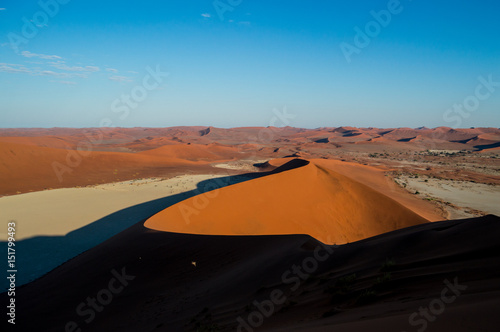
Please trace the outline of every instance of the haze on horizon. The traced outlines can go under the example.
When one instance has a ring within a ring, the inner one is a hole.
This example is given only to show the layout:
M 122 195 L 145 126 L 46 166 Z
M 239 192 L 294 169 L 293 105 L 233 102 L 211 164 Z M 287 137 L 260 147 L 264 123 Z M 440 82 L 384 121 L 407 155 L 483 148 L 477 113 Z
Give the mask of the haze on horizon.
M 500 56 L 498 2 L 487 0 L 471 3 L 444 1 L 354 1 L 321 5 L 303 1 L 290 1 L 285 4 L 243 0 L 140 2 L 123 1 L 118 5 L 114 3 L 44 0 L 23 2 L 5 1 L 0 7 L 0 127 L 100 127 L 108 118 L 117 127 L 166 127 L 182 125 L 197 125 L 221 127 L 270 126 L 277 111 L 291 113 L 290 122 L 273 124 L 307 128 L 349 126 L 364 127 L 500 127 Z

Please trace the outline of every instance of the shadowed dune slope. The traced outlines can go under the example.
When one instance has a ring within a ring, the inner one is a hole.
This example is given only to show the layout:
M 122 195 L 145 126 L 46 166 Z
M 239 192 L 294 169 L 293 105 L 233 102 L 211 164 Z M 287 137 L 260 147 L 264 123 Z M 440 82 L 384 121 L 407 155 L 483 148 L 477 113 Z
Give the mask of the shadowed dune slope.
M 175 234 L 147 229 L 140 222 L 66 263 L 39 279 L 16 290 L 17 331 L 64 331 L 70 321 L 84 331 L 210 331 L 208 327 L 217 326 L 221 332 L 237 331 L 238 318 L 246 321 L 253 311 L 252 302 L 269 300 L 272 291 L 281 290 L 290 302 L 277 306 L 272 316 L 263 320 L 263 325 L 255 331 L 338 332 L 365 331 L 416 331 L 415 325 L 409 325 L 409 317 L 421 307 L 426 307 L 441 296 L 445 280 L 456 280 L 467 287 L 458 297 L 446 305 L 446 310 L 428 325 L 427 331 L 496 331 L 500 320 L 497 313 L 500 302 L 498 267 L 500 263 L 498 236 L 500 232 L 500 217 L 488 216 L 482 218 L 422 224 L 339 247 L 327 247 L 304 235 L 242 237 Z M 91 310 L 86 301 L 106 289 L 115 276 L 112 271 L 126 275 L 125 285 L 99 312 Z M 295 266 L 303 267 L 319 247 L 322 255 L 331 252 L 326 260 L 320 262 L 309 278 L 298 283 L 296 274 L 282 277 Z M 391 267 L 391 280 L 367 303 L 355 300 L 370 289 L 384 273 L 380 269 L 389 256 L 396 264 Z M 344 297 L 339 297 L 330 291 L 340 279 L 354 274 L 355 278 Z M 8 303 L 7 293 L 1 293 L 0 302 Z
M 351 242 L 394 230 L 427 222 L 427 220 L 386 196 L 345 176 L 313 163 L 309 163 L 304 166 L 291 169 L 253 180 L 205 193 L 174 205 L 149 218 L 144 226 L 152 229 L 180 233 L 214 235 L 267 235 L 290 234 L 308 234 L 322 242 L 331 244 Z M 287 169 L 287 163 L 280 168 Z

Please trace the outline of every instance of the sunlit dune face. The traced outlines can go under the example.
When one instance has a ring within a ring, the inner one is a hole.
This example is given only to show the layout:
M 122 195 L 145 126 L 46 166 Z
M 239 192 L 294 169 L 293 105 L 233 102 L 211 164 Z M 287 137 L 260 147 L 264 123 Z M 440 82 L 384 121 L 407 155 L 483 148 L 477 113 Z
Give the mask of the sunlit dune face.
M 428 221 L 388 197 L 358 182 L 311 162 L 305 165 L 278 173 L 204 193 L 176 204 L 155 215 L 146 221 L 145 226 L 156 230 L 181 233 L 213 235 L 266 235 L 289 234 L 308 234 L 321 241 L 328 244 L 352 242 L 401 228 L 427 222 Z
M 71 150 L 26 144 L 4 141 L 0 137 L 0 181 L 2 185 L 0 189 L 0 195 L 17 193 L 52 188 L 69 187 L 100 183 L 107 183 L 127 179 L 146 176 L 150 174 L 164 174 L 156 170 L 162 169 L 172 173 L 183 171 L 187 168 L 193 169 L 217 161 L 232 160 L 237 153 L 235 148 L 219 147 L 215 145 L 191 145 L 183 144 L 168 146 L 137 153 L 128 153 L 101 151 L 94 151 L 92 146 L 86 147 L 90 150 Z

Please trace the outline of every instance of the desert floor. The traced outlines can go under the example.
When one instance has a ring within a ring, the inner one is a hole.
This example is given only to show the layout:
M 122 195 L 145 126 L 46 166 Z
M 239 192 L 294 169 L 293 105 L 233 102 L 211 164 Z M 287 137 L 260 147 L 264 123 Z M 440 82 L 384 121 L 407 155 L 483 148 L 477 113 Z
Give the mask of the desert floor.
M 120 128 L 0 130 L 0 206 L 2 223 L 16 221 L 16 254 L 19 319 L 27 330 L 37 328 L 57 332 L 74 319 L 84 328 L 99 331 L 118 330 L 201 331 L 234 331 L 239 317 L 245 318 L 256 311 L 255 301 L 265 301 L 273 290 L 282 290 L 288 299 L 262 324 L 262 331 L 302 331 L 413 330 L 409 317 L 421 306 L 429 306 L 441 293 L 445 281 L 457 278 L 469 288 L 457 301 L 446 306 L 446 312 L 430 325 L 428 331 L 480 329 L 493 332 L 500 322 L 493 312 L 498 305 L 498 235 L 500 227 L 497 218 L 500 193 L 500 130 L 496 128 L 454 129 L 450 128 L 388 129 L 338 127 L 309 130 L 297 128 L 234 128 L 175 127 L 169 128 Z M 84 322 L 74 307 L 109 283 L 110 272 L 124 268 L 138 278 L 93 322 Z M 292 289 L 282 274 L 310 260 L 315 254 L 333 251 L 316 267 Z M 77 149 L 83 142 L 91 142 L 89 152 Z M 6 245 L 6 229 L 0 231 L 0 244 Z M 182 209 L 188 206 L 191 215 L 186 222 Z M 5 289 L 8 282 L 5 278 L 0 285 Z

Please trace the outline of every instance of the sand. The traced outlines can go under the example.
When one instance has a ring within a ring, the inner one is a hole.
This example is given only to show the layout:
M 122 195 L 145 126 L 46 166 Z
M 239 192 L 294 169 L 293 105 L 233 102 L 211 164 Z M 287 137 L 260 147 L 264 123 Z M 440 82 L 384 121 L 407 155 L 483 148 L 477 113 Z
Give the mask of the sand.
M 176 127 L 170 128 L 0 129 L 0 195 L 14 195 L 0 198 L 3 221 L 17 220 L 16 262 L 18 269 L 16 295 L 19 330 L 61 331 L 69 321 L 74 321 L 85 331 L 183 331 L 236 330 L 238 317 L 247 318 L 255 309 L 255 301 L 266 301 L 273 290 L 282 290 L 288 299 L 270 317 L 263 320 L 262 331 L 414 331 L 408 323 L 411 314 L 440 297 L 444 280 L 458 278 L 468 289 L 430 325 L 427 331 L 495 331 L 500 321 L 496 313 L 499 303 L 499 217 L 489 216 L 467 220 L 433 222 L 443 217 L 432 203 L 421 198 L 433 196 L 474 209 L 497 213 L 498 191 L 485 183 L 500 183 L 498 150 L 499 128 L 453 129 L 449 128 L 389 129 L 340 127 L 315 129 L 256 127 L 223 129 L 210 127 Z M 102 295 L 113 276 L 112 271 L 125 271 L 134 278 L 88 323 L 75 309 L 90 297 Z M 104 138 L 82 162 L 77 162 L 63 182 L 58 181 L 51 166 L 54 161 L 65 164 L 89 131 Z M 425 193 L 416 195 L 397 186 L 388 173 L 438 175 L 447 179 L 471 179 L 484 185 L 408 180 L 408 187 Z M 311 269 L 293 291 L 282 276 L 298 267 Z M 266 160 L 258 175 L 229 176 L 247 170 L 256 170 L 253 163 Z M 349 286 L 340 287 L 341 279 L 356 274 Z M 329 254 L 324 261 L 310 261 L 316 253 Z M 293 161 L 285 156 L 300 156 L 312 162 Z M 326 247 L 320 242 L 342 244 Z M 0 303 L 8 300 L 3 292 Z M 74 187 L 109 183 L 92 187 Z
M 0 197 L 0 206 L 2 223 L 12 220 L 17 222 L 16 239 L 21 240 L 37 236 L 63 236 L 72 231 L 76 230 L 117 211 L 142 203 L 196 189 L 199 182 L 220 177 L 221 175 L 204 174 L 202 175 L 185 175 L 167 179 L 152 178 L 119 182 L 80 188 L 71 188 L 48 190 L 11 196 Z M 0 240 L 6 241 L 8 235 L 2 231 Z M 124 229 L 118 225 L 116 233 Z
M 397 179 L 401 183 L 406 183 L 406 189 L 412 193 L 419 192 L 418 197 L 428 199 L 437 199 L 444 202 L 449 202 L 463 210 L 478 210 L 485 214 L 491 214 L 500 215 L 500 186 L 496 185 L 489 185 L 464 181 L 458 181 L 421 177 L 417 178 L 406 176 L 401 176 Z M 452 219 L 470 217 L 472 213 L 461 213 L 450 207 L 448 210 L 450 214 L 448 218 Z
M 427 222 L 428 221 L 392 199 L 350 178 L 308 161 L 295 159 L 282 166 L 283 171 L 250 181 L 219 189 L 191 198 L 170 207 L 148 219 L 144 226 L 152 229 L 179 233 L 217 235 L 252 235 L 307 234 L 327 244 L 352 242 L 393 230 Z
M 16 261 L 22 273 L 18 274 L 17 285 L 20 286 L 41 276 L 58 266 L 115 235 L 138 222 L 147 218 L 169 206 L 206 190 L 205 186 L 215 187 L 246 180 L 245 176 L 236 176 L 224 177 L 220 175 L 207 174 L 203 175 L 186 175 L 168 179 L 148 179 L 113 183 L 84 188 L 58 189 L 4 197 L 0 198 L 1 221 L 4 226 L 10 220 L 16 221 Z M 1 231 L 1 241 L 7 241 L 7 228 Z M 6 284 L 6 278 L 0 284 L 3 288 Z
M 391 168 L 400 167 L 402 171 L 409 173 L 424 170 L 430 166 L 440 177 L 452 176 L 459 179 L 467 178 L 482 183 L 500 183 L 499 171 L 500 159 L 496 150 L 500 141 L 500 128 L 451 129 L 446 127 L 413 129 L 409 128 L 355 128 L 349 127 L 306 129 L 287 127 L 278 128 L 274 127 L 215 128 L 211 127 L 171 127 L 167 128 L 58 128 L 0 129 L 0 195 L 11 195 L 53 188 L 65 188 L 106 183 L 148 177 L 162 177 L 185 174 L 191 172 L 202 174 L 211 168 L 211 164 L 225 165 L 229 167 L 241 160 L 259 161 L 292 156 L 311 158 L 343 159 L 361 164 L 383 164 Z M 462 151 L 453 155 L 426 155 L 426 151 Z M 54 162 L 57 166 L 59 177 L 54 169 Z M 481 151 L 490 151 L 490 153 L 475 153 Z M 459 171 L 450 173 L 449 169 Z
M 154 176 L 164 177 L 181 174 L 206 172 L 212 168 L 210 164 L 217 161 L 224 162 L 235 159 L 232 155 L 240 154 L 233 148 L 214 145 L 190 145 L 186 144 L 170 145 L 142 152 L 133 153 L 97 151 L 90 145 L 85 147 L 90 150 L 80 150 L 62 149 L 0 141 L 0 156 L 3 161 L 0 165 L 0 195 L 9 195 L 55 188 L 68 188 L 93 184 L 107 183 Z
M 445 286 L 444 280 L 456 280 L 467 287 L 428 327 L 427 331 L 496 331 L 499 321 L 496 311 L 500 302 L 498 267 L 500 260 L 498 244 L 499 218 L 491 216 L 476 219 L 423 224 L 334 248 L 331 254 L 315 240 L 306 235 L 272 236 L 206 236 L 168 233 L 148 229 L 139 223 L 61 266 L 44 277 L 18 290 L 16 300 L 18 304 L 18 326 L 24 330 L 61 331 L 70 320 L 86 331 L 194 331 L 216 326 L 222 331 L 236 331 L 239 317 L 244 319 L 257 310 L 253 303 L 268 300 L 273 290 L 281 290 L 286 296 L 286 302 L 277 306 L 270 317 L 263 318 L 259 331 L 321 332 L 326 331 L 416 331 L 415 326 L 409 325 L 409 316 L 439 298 Z M 108 287 L 114 269 L 134 278 L 92 319 L 85 323 L 89 315 L 77 315 L 75 308 Z M 310 277 L 284 280 L 282 274 L 310 261 L 316 248 L 329 257 L 310 270 Z M 343 296 L 334 295 L 339 279 L 356 274 Z M 380 271 L 388 258 L 395 262 L 389 269 Z M 390 277 L 383 285 L 376 281 L 390 271 Z M 362 302 L 363 294 L 374 289 L 374 296 Z M 5 293 L 0 295 L 0 301 L 6 301 Z
M 349 162 L 335 160 L 313 159 L 314 163 L 321 165 L 336 172 L 349 177 L 389 197 L 417 214 L 430 221 L 440 221 L 446 218 L 441 211 L 432 204 L 412 195 L 408 195 L 408 192 L 397 185 L 387 173 L 390 169 L 383 167 L 375 167 Z

